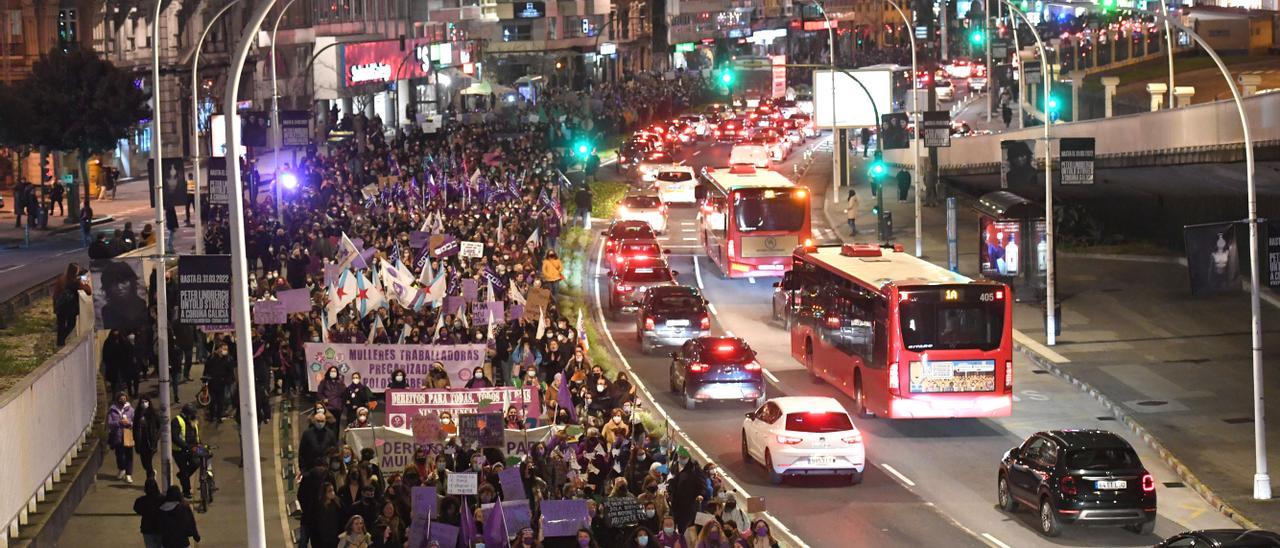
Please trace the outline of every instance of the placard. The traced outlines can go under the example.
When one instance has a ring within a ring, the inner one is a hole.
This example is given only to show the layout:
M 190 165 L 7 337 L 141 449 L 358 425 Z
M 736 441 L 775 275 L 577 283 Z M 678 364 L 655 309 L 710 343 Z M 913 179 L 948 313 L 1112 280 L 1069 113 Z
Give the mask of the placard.
M 1064 185 L 1089 185 L 1094 183 L 1095 153 L 1095 139 L 1091 137 L 1081 138 L 1064 138 L 1059 140 L 1059 156 L 1060 182 Z
M 505 446 L 503 423 L 504 418 L 502 413 L 476 413 L 458 415 L 458 435 L 462 444 L 478 443 L 479 447 L 485 447 L 500 448 Z
M 227 166 L 225 157 L 213 157 L 206 159 L 208 169 L 206 178 L 207 200 L 210 205 L 227 205 L 229 201 L 230 188 L 228 184 Z
M 415 441 L 424 446 L 437 443 L 441 443 L 444 439 L 446 434 L 442 426 L 439 413 L 432 411 L 426 414 L 414 416 L 409 420 Z M 391 399 L 389 393 L 387 398 Z
M 335 343 L 305 343 L 307 367 L 308 389 L 314 392 L 330 366 L 336 367 L 344 383 L 354 373 L 360 373 L 364 384 L 376 393 L 383 393 L 390 382 L 393 373 L 398 369 L 405 371 L 409 385 L 416 388 L 422 386 L 433 362 L 441 362 L 449 377 L 450 386 L 462 387 L 470 379 L 474 369 L 484 365 L 486 344 L 443 345 L 350 344 Z
M 431 389 L 427 390 L 395 389 L 386 390 L 385 397 L 387 425 L 396 428 L 409 428 L 413 423 L 414 418 L 448 412 L 455 418 L 463 414 L 486 413 L 501 413 L 510 407 L 525 409 L 527 416 L 541 416 L 541 401 L 538 388 L 493 387 L 474 389 Z
M 287 320 L 287 315 L 285 304 L 279 301 L 267 300 L 262 300 L 254 303 L 252 308 L 253 318 L 253 324 L 266 325 L 284 324 Z
M 527 499 L 521 474 L 521 467 L 514 466 L 509 468 L 505 468 L 498 474 L 499 482 L 501 487 L 503 498 L 509 500 L 518 500 Z
M 426 521 L 437 515 L 436 507 L 437 503 L 437 492 L 435 486 L 416 486 L 411 489 L 412 501 L 411 519 L 415 521 Z
M 310 112 L 305 110 L 281 110 L 278 114 L 281 136 L 281 145 L 285 147 L 307 147 L 310 143 Z
M 543 536 L 548 538 L 559 537 L 575 536 L 580 528 L 589 528 L 591 519 L 587 503 L 585 499 L 571 499 L 567 500 L 543 500 L 539 505 L 542 517 L 541 523 Z
M 463 241 L 460 245 L 459 256 L 467 258 L 482 258 L 484 255 L 484 244 L 480 242 Z
M 181 255 L 178 260 L 178 272 L 179 322 L 190 325 L 222 325 L 231 323 L 231 263 L 229 255 Z
M 930 148 L 943 148 L 951 146 L 950 138 L 951 132 L 951 117 L 949 111 L 927 111 L 923 113 L 923 130 L 922 137 L 924 142 L 924 146 Z
M 541 312 L 548 307 L 551 299 L 551 291 L 547 288 L 530 288 L 526 296 L 526 303 L 524 309 L 524 319 L 528 321 L 537 321 Z
M 612 497 L 603 499 L 603 515 L 609 527 L 626 527 L 634 525 L 645 519 L 643 507 L 635 497 Z
M 446 492 L 450 495 L 476 495 L 478 491 L 478 477 L 476 473 L 464 472 L 448 472 L 446 475 Z

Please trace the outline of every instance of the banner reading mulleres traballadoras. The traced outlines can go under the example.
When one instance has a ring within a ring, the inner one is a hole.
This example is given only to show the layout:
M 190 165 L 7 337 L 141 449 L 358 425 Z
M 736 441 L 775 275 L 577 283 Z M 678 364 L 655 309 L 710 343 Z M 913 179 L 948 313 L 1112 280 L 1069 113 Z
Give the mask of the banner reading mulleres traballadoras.
M 308 389 L 315 392 L 330 367 L 336 368 L 343 383 L 347 383 L 353 373 L 360 373 L 363 383 L 376 393 L 382 393 L 390 382 L 393 373 L 398 369 L 404 370 L 410 387 L 422 388 L 432 363 L 440 362 L 448 374 L 451 387 L 462 387 L 471 377 L 473 370 L 484 365 L 486 344 L 438 345 L 378 344 L 305 343 Z

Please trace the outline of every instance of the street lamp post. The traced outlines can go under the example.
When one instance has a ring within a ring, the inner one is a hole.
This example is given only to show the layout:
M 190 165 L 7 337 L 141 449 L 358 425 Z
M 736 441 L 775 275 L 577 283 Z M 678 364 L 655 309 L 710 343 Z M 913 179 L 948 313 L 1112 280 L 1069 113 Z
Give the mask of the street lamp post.
M 1051 89 L 1047 52 L 1034 26 L 1026 15 L 1008 0 L 1001 0 L 1015 16 L 1021 19 L 1031 31 L 1041 58 L 1041 70 L 1043 82 L 1044 116 L 1044 144 L 1046 243 L 1045 263 L 1046 267 L 1046 341 L 1048 345 L 1056 345 L 1055 285 L 1054 234 L 1053 190 L 1052 185 L 1052 151 L 1051 130 L 1052 122 L 1050 113 Z
M 1161 14 L 1165 20 L 1164 22 L 1167 54 L 1168 72 L 1168 100 L 1169 108 L 1175 108 L 1175 98 L 1174 53 L 1172 32 L 1166 1 L 1162 0 L 1159 3 L 1161 10 Z
M 157 340 L 162 342 L 157 345 L 159 366 L 158 373 L 160 412 L 162 421 L 160 446 L 161 456 L 161 486 L 167 489 L 172 479 L 172 440 L 170 424 L 172 397 L 168 350 L 168 314 L 166 269 L 170 235 L 167 231 L 163 161 L 163 142 L 161 128 L 161 86 L 159 64 L 159 52 L 161 45 L 159 38 L 160 19 L 163 2 L 156 2 L 151 24 L 152 82 L 152 111 L 151 122 L 152 146 L 151 191 L 155 197 L 156 255 L 160 257 L 156 279 Z
M 254 548 L 266 548 L 257 410 L 257 393 L 254 375 L 248 299 L 248 269 L 244 239 L 244 199 L 237 153 L 240 143 L 240 135 L 235 129 L 239 122 L 236 106 L 244 65 L 251 45 L 268 13 L 277 0 L 262 0 L 255 7 L 241 36 L 230 65 L 224 98 L 227 115 L 225 119 L 228 144 L 228 180 L 235 190 L 229 193 L 228 211 L 231 240 L 232 280 L 232 318 L 235 327 L 238 381 L 240 394 L 241 437 L 247 525 L 247 546 Z
M 1259 271 L 1260 267 L 1256 188 L 1255 175 L 1254 145 L 1249 124 L 1239 90 L 1230 72 L 1214 49 L 1193 30 L 1173 20 L 1166 15 L 1162 15 L 1167 25 L 1172 25 L 1188 35 L 1209 54 L 1226 80 L 1239 116 L 1243 135 L 1246 170 L 1250 251 L 1251 349 L 1252 360 L 1255 445 L 1255 467 L 1253 499 L 1266 500 L 1272 497 L 1266 452 L 1266 435 L 1263 375 Z
M 204 248 L 201 187 L 201 151 L 199 137 L 199 103 L 198 66 L 203 42 L 217 20 L 232 7 L 240 2 L 240 0 L 231 0 L 214 15 L 205 26 L 197 43 L 192 62 L 191 80 L 192 120 L 191 146 L 193 157 L 193 173 L 195 185 L 194 194 L 196 213 L 195 229 L 196 235 L 195 252 L 198 256 L 204 254 Z
M 836 42 L 832 23 L 822 3 L 816 0 L 810 0 L 823 17 L 828 32 L 829 44 L 829 61 L 832 72 L 831 79 L 831 115 L 832 149 L 833 186 L 835 191 L 839 193 L 842 170 L 842 164 L 841 159 L 844 155 L 844 148 L 838 138 L 839 129 L 837 129 L 835 109 L 836 91 L 835 74 L 836 66 Z M 839 197 L 834 195 L 833 199 Z
M 283 211 L 280 160 L 280 151 L 282 136 L 279 118 L 279 95 L 278 90 L 276 46 L 278 27 L 284 15 L 295 0 L 288 0 L 286 4 L 281 8 L 277 14 L 272 28 L 270 61 L 271 65 L 272 93 L 272 121 L 274 153 L 273 151 L 274 177 L 273 185 L 274 189 L 276 216 L 277 223 L 283 223 Z
M 922 127 L 922 122 L 919 115 L 921 111 L 918 96 L 915 92 L 917 70 L 917 59 L 916 42 L 914 34 L 911 30 L 912 24 L 895 0 L 884 0 L 894 8 L 904 21 L 910 41 L 912 66 L 910 78 L 914 107 L 912 118 L 915 129 L 912 148 L 913 162 L 913 187 L 915 187 L 915 249 L 917 257 L 923 256 L 922 219 L 922 179 L 920 165 L 920 151 Z

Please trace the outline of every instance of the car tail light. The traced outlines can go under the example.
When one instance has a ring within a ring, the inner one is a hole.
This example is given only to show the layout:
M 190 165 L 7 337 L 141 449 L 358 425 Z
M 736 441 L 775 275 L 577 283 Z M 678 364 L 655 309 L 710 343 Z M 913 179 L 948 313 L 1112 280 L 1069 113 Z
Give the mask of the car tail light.
M 616 288 L 617 293 L 624 293 L 632 291 L 634 289 L 631 285 L 625 284 L 619 284 Z
M 691 372 L 700 373 L 706 372 L 709 370 L 709 366 L 707 364 L 698 362 L 694 362 L 689 364 L 689 369 Z
M 700 330 L 710 330 L 710 320 L 709 315 L 703 315 L 700 320 Z
M 662 204 L 659 208 L 660 212 L 665 216 L 668 212 L 668 207 L 666 204 Z
M 1005 366 L 1006 373 L 1005 374 L 1005 389 L 1011 389 L 1013 381 L 1013 365 L 1011 361 L 1006 361 Z
M 778 443 L 789 445 L 795 445 L 800 443 L 804 440 L 802 438 L 790 436 L 782 435 L 777 435 L 776 439 Z
M 1144 473 L 1141 479 L 1141 484 L 1143 492 L 1155 492 L 1155 484 L 1154 479 L 1152 475 L 1148 473 Z
M 761 364 L 757 361 L 753 361 L 745 364 L 744 368 L 749 371 L 760 371 L 762 368 Z
M 606 249 L 612 250 L 615 247 L 616 243 L 615 241 L 610 239 L 611 240 L 606 240 Z
M 899 389 L 899 370 L 897 361 L 890 364 L 888 372 L 888 389 L 895 392 Z
M 854 432 L 852 435 L 841 438 L 843 442 L 851 445 L 858 444 L 862 442 L 862 437 L 860 432 Z
M 624 258 L 620 253 L 619 255 L 615 255 L 614 260 L 615 264 L 621 265 L 625 260 L 625 256 Z
M 1075 476 L 1065 476 L 1060 479 L 1059 487 L 1062 494 L 1068 496 L 1075 496 L 1078 492 Z
M 715 130 L 714 135 L 714 136 L 718 137 L 721 136 L 721 131 L 719 130 Z
M 646 317 L 644 321 L 644 330 L 651 331 L 655 329 L 655 320 L 651 317 Z
M 828 329 L 837 329 L 841 326 L 841 321 L 839 317 L 834 315 L 825 317 L 825 324 Z

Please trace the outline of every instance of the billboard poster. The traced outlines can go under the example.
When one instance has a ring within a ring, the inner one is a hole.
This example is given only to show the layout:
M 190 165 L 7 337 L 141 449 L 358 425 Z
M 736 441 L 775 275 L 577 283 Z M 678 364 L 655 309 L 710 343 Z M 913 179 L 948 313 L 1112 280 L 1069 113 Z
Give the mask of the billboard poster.
M 185 205 L 187 199 L 186 194 L 185 157 L 166 157 L 162 159 L 162 168 L 166 174 L 163 179 L 164 199 L 166 208 L 176 208 Z M 150 207 L 156 208 L 155 191 L 155 182 L 151 175 L 155 173 L 154 160 L 148 159 L 147 164 L 148 168 Z
M 1094 183 L 1095 151 L 1095 138 L 1067 138 L 1060 139 L 1059 158 L 1060 182 L 1064 185 L 1085 185 Z
M 425 77 L 431 71 L 432 53 L 432 44 L 424 39 L 408 41 L 403 51 L 398 40 L 388 40 L 345 44 L 341 46 L 340 62 L 342 70 L 344 86 L 349 87 Z M 449 59 L 436 59 L 443 64 L 453 64 L 451 51 Z M 440 54 L 443 49 L 437 44 L 435 53 Z
M 430 389 L 426 390 L 390 389 L 385 391 L 387 425 L 396 428 L 410 428 L 414 417 L 436 415 L 447 412 L 453 417 L 468 414 L 495 412 L 504 412 L 511 407 L 526 409 L 525 416 L 539 417 L 542 413 L 538 387 L 493 387 L 478 389 Z
M 983 216 L 980 221 L 982 240 L 979 250 L 980 271 L 984 276 L 993 278 L 1000 277 L 1016 276 L 1019 272 L 1020 249 L 1023 244 L 1020 221 L 1014 220 L 998 220 Z
M 1184 241 L 1191 291 L 1195 295 L 1206 295 L 1240 288 L 1240 274 L 1234 222 L 1184 226 Z
M 908 117 L 906 113 L 890 113 L 881 116 L 881 128 L 883 132 L 883 149 L 888 150 L 909 148 L 910 139 L 909 136 Z
M 927 111 L 923 113 L 923 119 L 922 123 L 923 129 L 922 137 L 924 142 L 924 146 L 930 148 L 941 148 L 950 147 L 951 123 L 950 111 Z
M 1034 183 L 1035 176 L 1034 157 L 1035 140 L 1001 140 L 1001 187 L 1006 189 L 1020 185 L 1029 185 Z
M 246 111 L 239 114 L 241 125 L 241 145 L 247 147 L 264 147 L 268 146 L 268 129 L 270 125 L 270 116 L 268 112 L 264 111 Z
M 422 387 L 431 365 L 436 362 L 440 362 L 448 374 L 451 386 L 463 386 L 470 379 L 475 368 L 484 366 L 486 344 L 441 345 L 306 343 L 305 347 L 307 367 L 308 389 L 314 392 L 328 369 L 333 366 L 337 369 L 344 386 L 353 373 L 360 373 L 364 384 L 375 393 L 383 393 L 397 368 L 405 371 L 409 385 L 413 387 Z
M 226 161 L 226 157 L 213 157 L 206 160 L 208 168 L 208 174 L 206 180 L 206 184 L 209 205 L 228 205 L 230 192 L 227 167 Z
M 310 143 L 310 112 L 305 110 L 280 110 L 279 115 L 281 138 L 281 145 L 287 147 L 307 147 Z
M 1266 230 L 1265 235 L 1266 235 L 1265 244 L 1262 250 L 1266 259 L 1267 268 L 1266 272 L 1267 286 L 1273 289 L 1280 289 L 1280 221 L 1268 221 L 1265 226 Z
M 874 113 L 888 113 L 893 111 L 893 73 L 891 69 L 873 68 L 844 71 L 814 70 L 812 87 L 814 99 L 813 121 L 822 129 L 830 129 L 833 123 L 838 128 L 874 127 L 879 123 Z
M 179 322 L 190 325 L 224 325 L 231 324 L 231 264 L 230 255 L 181 255 L 178 259 L 178 272 Z
M 785 99 L 787 84 L 786 75 L 786 55 L 774 55 L 770 56 L 771 62 L 771 96 L 775 99 Z
M 102 330 L 129 330 L 142 328 L 150 323 L 146 286 L 142 274 L 142 260 L 138 258 L 123 258 L 121 259 L 103 259 L 91 261 L 90 270 L 92 281 L 95 315 L 95 328 Z

